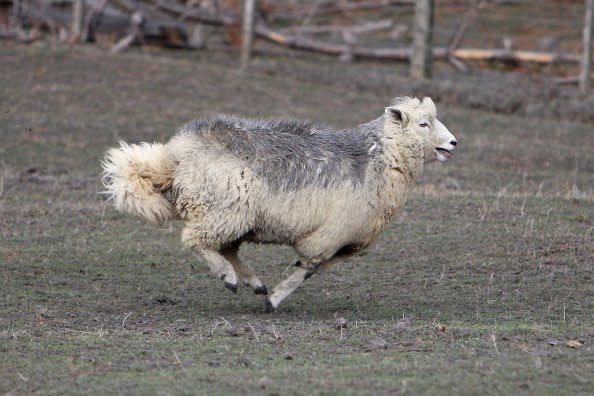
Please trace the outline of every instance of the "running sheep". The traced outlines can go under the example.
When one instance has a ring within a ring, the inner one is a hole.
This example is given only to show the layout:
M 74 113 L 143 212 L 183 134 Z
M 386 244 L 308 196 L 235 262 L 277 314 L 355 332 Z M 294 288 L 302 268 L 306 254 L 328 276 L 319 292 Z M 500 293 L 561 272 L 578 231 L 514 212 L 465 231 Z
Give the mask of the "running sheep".
M 128 212 L 149 223 L 158 224 L 171 219 L 180 219 L 185 222 L 181 237 L 183 243 L 205 261 L 225 286 L 236 293 L 239 282 L 251 287 L 256 294 L 264 294 L 267 311 L 272 311 L 310 276 L 367 248 L 395 215 L 401 211 L 415 180 L 421 173 L 425 162 L 450 159 L 457 143 L 456 139 L 436 117 L 436 108 L 431 98 L 398 97 L 379 118 L 350 130 L 338 131 L 314 123 L 292 120 L 265 121 L 226 116 L 194 121 L 185 126 L 166 144 L 147 144 L 129 145 L 121 141 L 120 147 L 109 149 L 102 164 L 104 169 L 103 180 L 106 191 L 119 211 Z M 274 287 L 270 294 L 251 266 L 237 258 L 242 242 L 284 244 L 292 247 L 299 256 L 294 273 Z

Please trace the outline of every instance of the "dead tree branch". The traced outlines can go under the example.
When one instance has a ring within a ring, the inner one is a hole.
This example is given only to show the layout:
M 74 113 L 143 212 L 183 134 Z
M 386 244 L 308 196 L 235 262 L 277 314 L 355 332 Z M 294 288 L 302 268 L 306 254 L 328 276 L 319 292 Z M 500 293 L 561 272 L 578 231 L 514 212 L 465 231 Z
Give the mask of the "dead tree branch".
M 360 1 L 352 3 L 345 3 L 341 2 L 335 5 L 330 5 L 320 6 L 313 10 L 302 10 L 290 12 L 273 14 L 272 17 L 278 19 L 302 19 L 307 17 L 320 16 L 325 16 L 340 13 L 347 13 L 359 11 L 376 10 L 392 6 L 401 5 L 413 6 L 416 0 L 385 0 L 383 1 Z
M 322 53 L 328 55 L 339 56 L 350 51 L 355 58 L 369 58 L 398 61 L 409 61 L 412 52 L 410 48 L 370 48 L 327 43 L 321 41 L 303 38 L 304 37 L 286 35 L 272 30 L 262 25 L 257 25 L 254 32 L 260 37 L 267 40 L 286 47 Z M 497 50 L 479 49 L 458 49 L 451 51 L 447 48 L 433 48 L 433 58 L 439 60 L 448 60 L 450 55 L 463 59 L 470 60 L 495 61 L 514 61 L 556 64 L 577 64 L 580 58 L 576 55 L 570 54 L 538 52 L 532 51 L 514 51 L 501 49 Z

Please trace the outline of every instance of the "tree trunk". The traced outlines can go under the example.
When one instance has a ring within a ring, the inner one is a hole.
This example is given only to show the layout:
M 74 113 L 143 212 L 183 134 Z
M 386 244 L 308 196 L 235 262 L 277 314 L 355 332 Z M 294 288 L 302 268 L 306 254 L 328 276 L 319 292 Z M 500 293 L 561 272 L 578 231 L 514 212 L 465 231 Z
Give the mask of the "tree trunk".
M 85 17 L 86 1 L 84 0 L 75 0 L 73 6 L 73 14 L 72 33 L 73 37 L 76 41 L 80 40 L 83 34 L 83 29 Z
M 583 47 L 581 67 L 580 78 L 580 94 L 584 97 L 588 95 L 590 90 L 591 82 L 592 56 L 592 22 L 593 16 L 594 0 L 585 0 L 585 17 L 583 31 Z
M 415 80 L 423 80 L 431 77 L 432 61 L 432 34 L 433 26 L 434 0 L 417 0 L 415 4 L 415 23 L 413 35 L 413 41 L 412 56 L 410 64 L 410 76 Z
M 242 28 L 242 38 L 240 62 L 241 66 L 241 70 L 247 69 L 251 56 L 252 48 L 253 44 L 254 26 L 254 20 L 255 0 L 245 0 L 243 5 L 244 9 L 243 21 Z

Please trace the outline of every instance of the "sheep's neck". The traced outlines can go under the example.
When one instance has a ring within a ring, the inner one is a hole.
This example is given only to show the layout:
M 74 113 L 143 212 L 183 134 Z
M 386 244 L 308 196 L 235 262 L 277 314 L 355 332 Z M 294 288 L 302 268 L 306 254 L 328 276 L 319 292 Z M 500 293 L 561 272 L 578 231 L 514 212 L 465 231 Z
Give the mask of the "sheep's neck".
M 407 187 L 411 187 L 415 180 L 422 172 L 424 159 L 422 141 L 420 137 L 411 131 L 405 129 L 393 134 L 384 137 L 385 156 L 387 164 L 391 171 L 401 174 L 404 180 Z
M 415 180 L 421 173 L 423 169 L 423 148 L 421 138 L 417 135 L 405 130 L 392 131 L 384 129 L 384 135 L 382 139 L 383 151 L 381 164 L 378 169 L 381 181 L 377 188 L 380 215 L 377 220 L 376 233 L 380 232 L 391 219 L 402 210 Z

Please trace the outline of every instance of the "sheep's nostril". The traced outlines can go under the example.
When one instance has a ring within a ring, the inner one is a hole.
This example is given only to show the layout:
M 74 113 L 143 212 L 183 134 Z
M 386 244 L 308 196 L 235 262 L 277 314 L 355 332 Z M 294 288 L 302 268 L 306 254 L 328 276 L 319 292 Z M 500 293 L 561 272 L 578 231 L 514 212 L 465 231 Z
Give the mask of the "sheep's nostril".
M 450 143 L 451 144 L 454 146 L 458 145 L 457 144 L 457 141 L 456 140 L 452 140 Z

